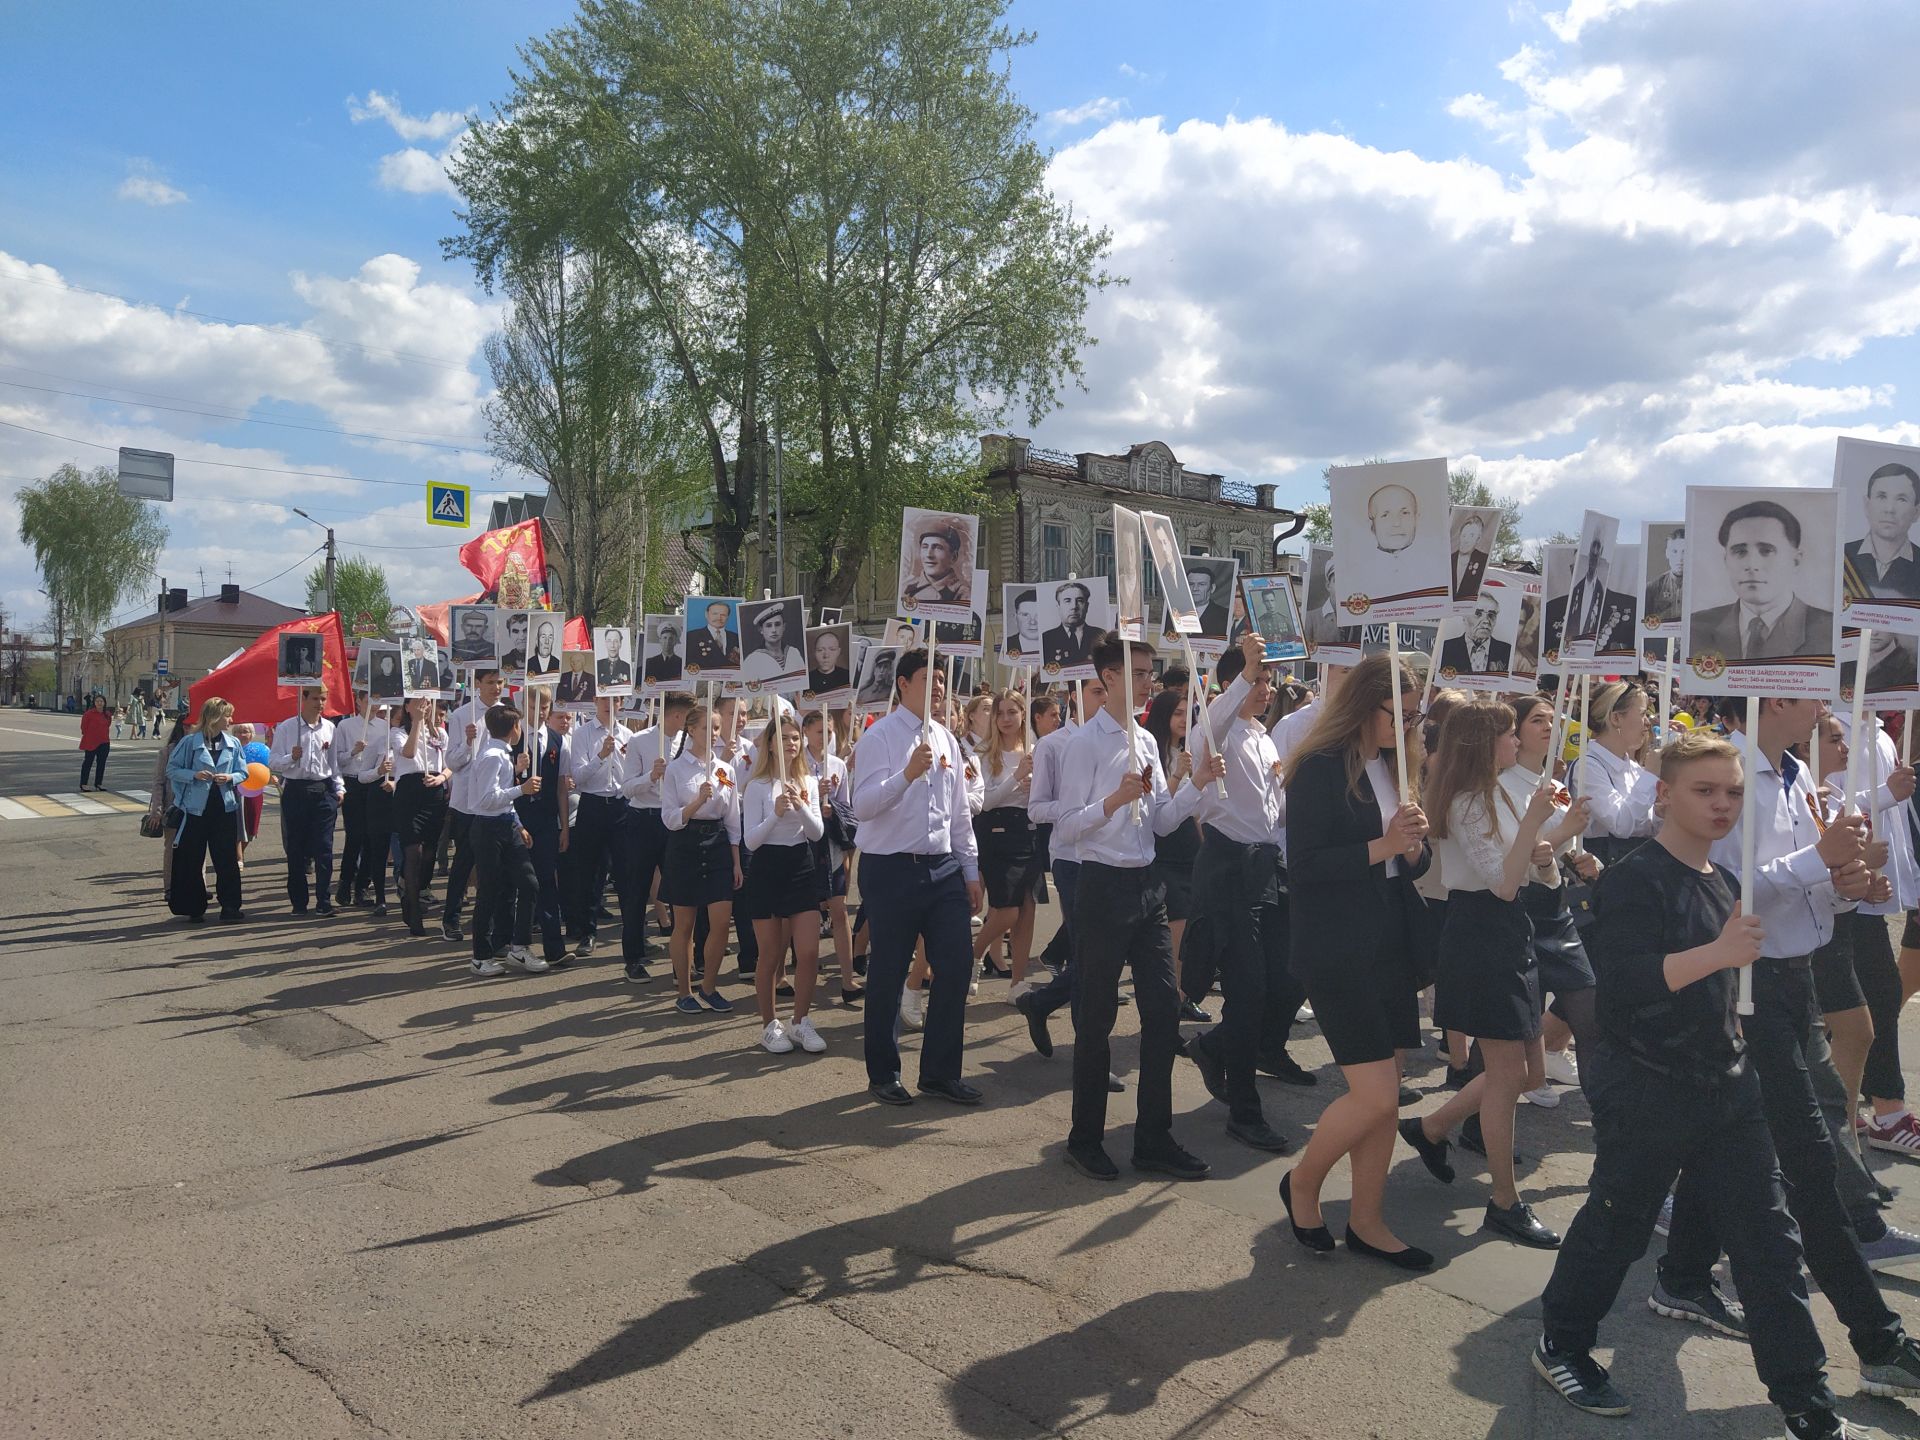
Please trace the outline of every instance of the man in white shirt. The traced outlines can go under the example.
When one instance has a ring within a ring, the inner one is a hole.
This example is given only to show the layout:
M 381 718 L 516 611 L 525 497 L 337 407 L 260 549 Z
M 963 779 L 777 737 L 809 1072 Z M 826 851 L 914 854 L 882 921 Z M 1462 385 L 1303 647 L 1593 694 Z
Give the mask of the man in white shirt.
M 602 876 L 612 876 L 624 928 L 644 933 L 644 896 L 637 901 L 632 892 L 630 867 L 620 863 L 626 856 L 626 829 L 632 812 L 622 792 L 629 734 L 613 717 L 613 700 L 603 697 L 596 700 L 595 715 L 582 717 L 573 729 L 565 774 L 579 800 L 579 812 L 570 842 L 570 867 L 578 892 L 573 905 L 576 949 L 583 958 L 592 954 L 596 943 L 597 915 L 603 890 Z
M 667 762 L 679 755 L 685 724 L 694 702 L 690 694 L 673 693 L 666 696 L 662 705 L 663 724 L 641 729 L 627 741 L 627 758 L 621 790 L 630 810 L 627 825 L 631 837 L 626 854 L 629 887 L 637 906 L 644 906 L 653 894 L 655 879 L 663 867 L 668 836 L 661 812 L 661 783 Z M 637 914 L 632 922 L 623 914 L 622 949 L 626 981 L 638 983 L 649 979 L 646 961 L 651 948 L 646 938 L 644 918 Z
M 506 961 L 527 973 L 543 973 L 550 967 L 530 950 L 532 924 L 539 884 L 530 858 L 532 835 L 521 826 L 515 804 L 520 798 L 539 796 L 544 784 L 536 773 L 519 782 L 511 751 L 521 738 L 521 716 L 511 705 L 495 705 L 488 710 L 483 721 L 487 737 L 470 761 L 471 842 L 474 854 L 476 892 L 471 973 L 481 977 L 497 976 L 504 971 L 490 937 L 505 932 L 512 940 L 503 948 Z
M 1091 660 L 1108 696 L 1103 707 L 1075 732 L 1059 761 L 1054 833 L 1075 846 L 1080 858 L 1072 922 L 1073 967 L 1077 972 L 1072 1117 L 1066 1163 L 1094 1180 L 1117 1180 L 1118 1169 L 1103 1147 L 1111 1058 L 1110 1037 L 1116 1014 L 1121 966 L 1131 965 L 1141 1024 L 1140 1076 L 1133 1168 L 1182 1180 L 1201 1180 L 1211 1168 L 1179 1145 L 1171 1135 L 1171 1075 L 1179 1041 L 1178 1001 L 1163 881 L 1153 869 L 1156 835 L 1172 833 L 1199 805 L 1201 785 L 1225 770 L 1216 756 L 1200 762 L 1192 784 L 1170 793 L 1154 740 L 1126 714 L 1124 681 L 1129 670 L 1135 694 L 1151 689 L 1153 648 L 1108 631 L 1093 645 Z
M 474 696 L 453 710 L 447 719 L 448 733 L 447 766 L 453 773 L 449 796 L 448 843 L 451 854 L 445 879 L 446 892 L 442 916 L 442 934 L 449 942 L 462 943 L 460 917 L 474 861 L 471 840 L 470 777 L 466 772 L 486 739 L 485 718 L 489 709 L 499 702 L 504 684 L 498 669 L 486 669 L 476 675 Z M 492 947 L 496 951 L 506 943 L 499 936 L 500 942 Z
M 310 866 L 317 891 L 317 913 L 325 918 L 334 915 L 331 892 L 334 830 L 344 783 L 334 757 L 334 724 L 322 716 L 324 690 L 318 686 L 302 688 L 299 713 L 275 727 L 268 767 L 283 779 L 281 806 L 287 865 L 287 891 L 294 915 L 305 916 L 309 905 L 308 871 Z
M 860 884 L 871 938 L 865 1018 L 865 1056 L 871 1095 L 883 1104 L 907 1105 L 914 1099 L 901 1083 L 897 1031 L 900 997 L 917 941 L 923 941 L 932 973 L 918 1092 L 967 1106 L 980 1104 L 981 1092 L 960 1078 L 965 1006 L 972 970 L 971 917 L 983 898 L 964 776 L 965 758 L 955 737 L 939 723 L 922 728 L 929 704 L 938 712 L 946 700 L 941 672 L 929 667 L 924 649 L 903 653 L 895 672 L 896 707 L 866 731 L 855 750 L 852 805 L 860 828 Z
M 1028 1022 L 1030 1038 L 1039 1054 L 1050 1058 L 1053 1048 L 1047 1025 L 1049 1015 L 1072 1002 L 1074 980 L 1072 970 L 1073 941 L 1072 928 L 1079 858 L 1076 847 L 1054 827 L 1062 806 L 1058 792 L 1059 767 L 1067 745 L 1081 727 L 1068 719 L 1052 730 L 1040 735 L 1033 751 L 1027 812 L 1031 821 L 1044 834 L 1049 856 L 1049 867 L 1059 898 L 1060 919 L 1057 931 L 1041 955 L 1042 961 L 1055 967 L 1047 983 L 1015 997 L 1013 1003 Z M 1097 678 L 1081 683 L 1081 704 L 1094 707 L 1104 706 L 1108 695 L 1103 681 Z

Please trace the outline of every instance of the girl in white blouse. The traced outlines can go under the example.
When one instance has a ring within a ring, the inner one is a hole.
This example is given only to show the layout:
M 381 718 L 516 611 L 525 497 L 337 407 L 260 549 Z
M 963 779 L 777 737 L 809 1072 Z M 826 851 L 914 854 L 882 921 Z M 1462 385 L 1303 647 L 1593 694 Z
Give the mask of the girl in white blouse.
M 1008 689 L 993 700 L 991 729 L 971 761 L 980 775 L 981 805 L 975 815 L 974 828 L 988 911 L 975 939 L 974 955 L 983 975 L 1010 979 L 1016 987 L 1024 980 L 1030 956 L 1039 878 L 1046 859 L 1036 855 L 1034 828 L 1027 812 L 1032 760 L 1026 744 L 1026 703 L 1022 695 Z M 1011 969 L 1002 972 L 989 956 L 1010 931 L 1012 948 Z
M 410 936 L 425 936 L 424 912 L 420 894 L 446 818 L 451 774 L 446 762 L 447 733 L 440 721 L 438 701 L 424 698 L 406 699 L 403 713 L 389 733 L 390 771 L 395 783 L 394 826 L 403 846 L 402 913 Z
M 805 763 L 819 791 L 825 835 L 816 848 L 824 863 L 826 896 L 824 905 L 834 943 L 834 953 L 840 976 L 840 995 L 844 1004 L 857 1004 L 865 989 L 858 984 L 852 961 L 852 940 L 846 902 L 854 826 L 847 764 L 842 756 L 828 749 L 826 721 L 822 711 L 810 711 L 804 719 Z
M 1590 700 L 1588 720 L 1591 736 L 1582 758 L 1576 764 L 1570 790 L 1591 803 L 1591 823 L 1586 845 L 1604 863 L 1612 863 L 1655 833 L 1654 801 L 1658 783 L 1657 768 L 1647 769 L 1632 757 L 1646 745 L 1650 733 L 1646 692 L 1638 686 L 1616 681 L 1601 687 Z
M 761 738 L 753 768 L 742 794 L 742 841 L 752 856 L 740 902 L 756 933 L 760 962 L 756 969 L 756 998 L 763 1029 L 762 1046 L 771 1053 L 789 1053 L 797 1044 L 810 1054 L 826 1050 L 809 1016 L 818 974 L 818 908 L 825 894 L 825 877 L 819 865 L 816 844 L 824 835 L 820 792 L 802 758 L 801 730 L 788 710 L 776 735 L 771 722 Z M 796 960 L 793 1026 L 783 1027 L 776 1013 L 776 992 L 790 939 Z
M 741 834 L 738 786 L 733 768 L 714 753 L 722 722 L 708 706 L 696 705 L 688 715 L 686 748 L 670 762 L 661 781 L 662 821 L 669 833 L 659 897 L 672 907 L 674 926 L 669 946 L 679 995 L 674 1008 L 682 1014 L 699 1014 L 702 1008 L 729 1013 L 734 1006 L 716 990 L 735 898 L 742 879 L 739 857 Z M 697 912 L 706 909 L 709 925 L 700 995 L 696 1000 L 691 987 L 691 943 Z

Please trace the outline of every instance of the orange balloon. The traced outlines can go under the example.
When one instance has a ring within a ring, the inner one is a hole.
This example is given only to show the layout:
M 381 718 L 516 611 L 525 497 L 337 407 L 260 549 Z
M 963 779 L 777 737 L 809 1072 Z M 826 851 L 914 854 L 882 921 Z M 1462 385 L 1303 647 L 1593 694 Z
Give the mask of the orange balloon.
M 271 781 L 271 773 L 267 765 L 257 762 L 251 762 L 247 768 L 246 778 L 239 788 L 247 794 L 261 794 Z

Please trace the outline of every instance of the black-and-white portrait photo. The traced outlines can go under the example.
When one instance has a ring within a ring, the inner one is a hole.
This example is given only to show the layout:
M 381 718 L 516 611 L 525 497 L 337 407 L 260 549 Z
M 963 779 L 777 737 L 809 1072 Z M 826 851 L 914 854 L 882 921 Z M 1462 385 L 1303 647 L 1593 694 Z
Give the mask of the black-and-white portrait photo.
M 817 624 L 822 627 L 842 624 L 843 614 L 842 607 L 823 607 L 818 611 Z
M 1044 612 L 1040 584 L 1004 584 L 1002 588 L 1004 635 L 1002 654 L 1006 663 L 1013 666 L 1039 666 L 1042 662 L 1042 617 Z
M 1333 547 L 1339 572 L 1339 604 L 1343 623 L 1373 623 L 1390 620 L 1436 620 L 1450 608 L 1449 517 L 1451 509 L 1447 462 L 1443 459 L 1332 467 L 1328 472 L 1333 522 Z
M 1916 670 L 1916 657 L 1920 647 L 1920 637 L 1898 634 L 1892 631 L 1872 630 L 1868 657 L 1866 706 L 1882 708 L 1911 708 L 1920 692 L 1920 677 Z M 1861 631 L 1843 624 L 1841 643 L 1840 683 L 1843 698 L 1850 698 L 1856 670 Z
M 900 561 L 899 610 L 905 616 L 965 621 L 969 612 L 976 552 L 977 517 L 907 507 L 903 514 Z
M 1692 487 L 1687 490 L 1686 633 L 1684 651 L 1689 673 L 1687 688 L 1703 694 L 1828 695 L 1834 686 L 1839 633 L 1837 614 L 1841 580 L 1837 537 L 1841 491 L 1812 489 Z
M 494 607 L 482 605 L 458 605 L 450 607 L 449 624 L 452 663 L 460 666 L 492 668 L 497 665 L 494 625 Z
M 1578 543 L 1574 552 L 1573 578 L 1569 594 L 1563 648 L 1573 657 L 1590 656 L 1596 650 L 1614 592 L 1613 575 L 1619 527 L 1618 519 L 1588 509 L 1584 515 Z
M 632 694 L 633 671 L 630 659 L 630 632 L 626 627 L 598 626 L 593 631 L 596 661 L 595 674 L 596 694 L 617 697 Z
M 1643 591 L 1642 628 L 1645 635 L 1680 635 L 1686 561 L 1686 526 L 1680 522 L 1647 522 L 1644 527 L 1642 554 L 1646 579 Z
M 1449 539 L 1451 576 L 1450 591 L 1456 614 L 1467 614 L 1472 601 L 1478 594 L 1499 531 L 1500 513 L 1498 507 L 1454 506 L 1450 508 Z
M 1607 607 L 1597 631 L 1594 654 L 1597 658 L 1612 661 L 1615 669 L 1624 668 L 1630 670 L 1636 666 L 1639 643 L 1639 608 L 1643 590 L 1642 547 L 1638 544 L 1618 543 L 1614 548 Z
M 597 695 L 595 657 L 591 651 L 569 651 L 562 651 L 562 664 L 555 699 L 555 706 L 575 712 L 592 710 Z
M 676 613 L 664 615 L 652 614 L 644 616 L 642 681 L 645 693 L 658 695 L 682 688 L 684 681 L 684 658 L 682 654 L 682 616 Z
M 1112 508 L 1113 569 L 1112 574 L 1112 590 L 1115 602 L 1114 623 L 1128 639 L 1146 640 L 1145 544 L 1139 513 L 1116 503 Z
M 399 645 L 380 642 L 367 642 L 362 645 L 361 656 L 366 663 L 365 689 L 368 696 L 377 703 L 392 703 L 404 698 L 404 681 L 402 671 L 401 649 Z
M 982 655 L 986 624 L 986 610 L 988 598 L 988 573 L 984 570 L 975 570 L 969 619 L 964 622 L 940 620 L 934 622 L 937 656 L 949 653 L 963 657 L 978 657 Z
M 529 683 L 539 683 L 556 678 L 560 670 L 564 636 L 565 618 L 556 612 L 531 612 L 531 652 L 528 657 L 526 671 Z
M 1234 558 L 1190 555 L 1182 558 L 1182 567 L 1200 622 L 1200 635 L 1194 638 L 1197 653 L 1217 654 L 1224 651 L 1230 634 L 1238 575 L 1238 563 Z
M 1920 633 L 1920 557 L 1916 556 L 1914 529 L 1920 521 L 1920 448 L 1841 437 L 1836 443 L 1834 486 L 1843 495 L 1840 532 L 1843 543 L 1846 624 L 1906 634 Z
M 508 683 L 517 683 L 526 673 L 534 611 L 503 609 L 495 611 L 498 666 Z
M 853 644 L 850 624 L 836 622 L 808 629 L 806 635 L 807 676 L 806 693 L 811 699 L 836 699 L 852 687 Z
M 278 685 L 300 687 L 319 683 L 323 675 L 323 637 L 316 633 L 283 632 L 278 635 Z
M 801 597 L 793 596 L 766 601 L 744 603 L 741 608 L 741 631 L 744 654 L 741 670 L 742 680 L 755 688 L 798 689 L 803 686 L 807 663 L 800 647 L 804 637 L 804 609 Z
M 903 650 L 896 647 L 871 646 L 865 653 L 855 704 L 863 708 L 887 709 L 893 690 L 895 670 Z
M 1500 638 L 1497 632 L 1503 619 L 1510 619 L 1510 624 L 1517 624 L 1517 606 L 1506 605 L 1498 591 L 1479 586 L 1470 610 L 1461 618 L 1463 633 L 1443 640 L 1439 661 L 1442 679 L 1450 681 L 1459 676 L 1476 675 L 1504 675 L 1510 672 L 1512 661 L 1512 640 Z
M 1097 636 L 1112 625 L 1105 576 L 1090 579 L 1041 582 L 1043 601 L 1042 664 L 1049 678 L 1093 678 L 1091 651 Z

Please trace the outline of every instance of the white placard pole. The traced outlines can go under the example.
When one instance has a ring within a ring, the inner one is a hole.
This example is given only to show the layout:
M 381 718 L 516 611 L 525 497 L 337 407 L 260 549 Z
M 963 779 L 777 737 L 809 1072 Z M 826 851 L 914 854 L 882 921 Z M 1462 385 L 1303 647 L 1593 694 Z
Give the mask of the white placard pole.
M 1821 761 L 1821 731 L 1824 715 L 1816 721 L 1809 738 L 1809 764 L 1812 794 L 1822 829 L 1827 813 L 1823 785 L 1823 767 Z M 1845 814 L 1845 804 L 1843 799 L 1841 814 Z
M 1742 807 L 1741 872 L 1741 910 L 1743 914 L 1754 914 L 1754 878 L 1756 847 L 1757 733 L 1759 717 L 1759 701 L 1748 697 L 1746 720 L 1743 732 L 1744 777 Z M 1737 1013 L 1748 1017 L 1754 1013 L 1751 965 L 1741 967 L 1738 979 Z
M 1920 711 L 1909 710 L 1905 713 L 1902 730 L 1901 751 L 1901 765 L 1912 766 L 1912 741 L 1916 716 L 1920 716 Z
M 1200 714 L 1209 754 L 1220 754 L 1217 733 L 1205 690 L 1199 686 L 1200 672 L 1190 638 L 1183 633 L 1180 637 L 1189 670 L 1190 683 L 1197 691 Z M 1225 799 L 1227 793 L 1223 776 L 1216 780 L 1218 797 Z
M 930 743 L 930 734 L 933 721 L 933 699 L 931 691 L 931 682 L 936 663 L 936 626 L 930 619 L 926 625 L 927 653 L 927 676 L 923 690 L 922 743 Z
M 1558 679 L 1554 704 L 1553 721 L 1550 733 L 1550 742 L 1543 766 L 1541 778 L 1543 783 L 1552 780 L 1554 763 L 1564 743 L 1566 712 L 1570 674 L 1563 669 Z
M 1845 772 L 1845 785 L 1840 812 L 1843 817 L 1856 812 L 1855 789 L 1864 739 L 1864 705 L 1866 689 L 1867 657 L 1870 651 L 1873 633 L 1872 629 L 1861 627 L 1853 688 L 1848 763 Z
M 1398 647 L 1398 622 L 1389 622 L 1389 643 L 1391 686 L 1390 705 L 1393 711 L 1396 736 L 1395 751 L 1399 806 L 1405 806 L 1408 795 L 1408 775 L 1406 729 L 1401 709 L 1402 679 L 1401 657 Z
M 1669 634 L 1665 639 L 1665 658 L 1661 674 L 1659 722 L 1662 746 L 1670 740 L 1672 692 L 1674 683 L 1674 638 Z

